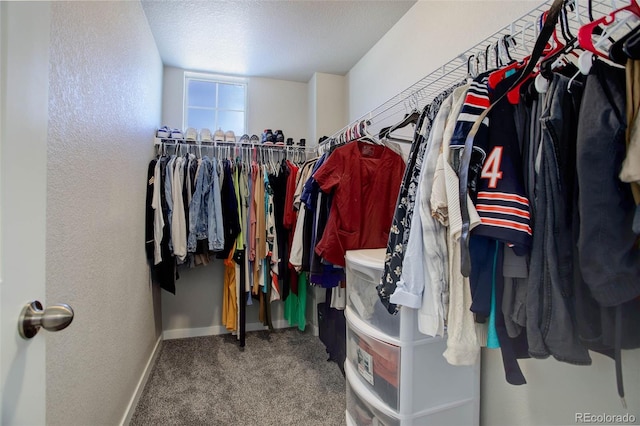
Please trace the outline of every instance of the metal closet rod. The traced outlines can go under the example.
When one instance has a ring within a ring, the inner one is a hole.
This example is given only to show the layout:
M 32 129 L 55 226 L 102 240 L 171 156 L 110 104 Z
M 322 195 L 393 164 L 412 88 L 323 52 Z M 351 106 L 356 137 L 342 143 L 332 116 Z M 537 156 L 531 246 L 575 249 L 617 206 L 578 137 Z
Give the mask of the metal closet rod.
M 334 140 L 351 128 L 366 120 L 372 125 L 384 114 L 384 118 L 390 118 L 410 106 L 420 110 L 447 88 L 468 77 L 468 67 L 470 58 L 481 58 L 490 66 L 494 64 L 488 58 L 493 51 L 488 47 L 499 46 L 503 39 L 510 44 L 509 53 L 513 59 L 521 60 L 529 54 L 539 33 L 538 20 L 549 8 L 552 2 L 548 0 L 458 55 L 401 92 L 374 109 L 348 124 L 323 141 L 319 146 Z M 570 28 L 575 34 L 582 23 L 590 21 L 585 1 L 570 0 L 566 2 L 566 7 L 572 6 L 573 10 L 568 16 Z M 616 0 L 590 0 L 594 18 L 610 13 L 614 8 L 612 3 Z M 528 35 L 532 36 L 531 40 L 526 40 Z M 390 113 L 394 109 L 398 111 Z
M 219 147 L 252 147 L 270 149 L 282 149 L 311 150 L 315 150 L 315 148 L 297 145 L 267 145 L 259 143 L 250 143 L 228 142 L 221 141 L 213 142 L 207 142 L 189 141 L 181 139 L 156 138 L 154 145 L 162 145 L 162 144 L 170 146 L 181 145 L 192 147 L 214 148 Z

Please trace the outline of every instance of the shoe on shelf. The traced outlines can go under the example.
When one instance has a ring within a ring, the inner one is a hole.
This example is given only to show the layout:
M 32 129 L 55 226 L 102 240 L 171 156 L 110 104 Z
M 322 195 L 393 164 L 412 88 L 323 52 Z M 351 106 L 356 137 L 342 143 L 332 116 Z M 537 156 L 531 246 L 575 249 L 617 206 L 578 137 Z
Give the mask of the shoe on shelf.
M 200 132 L 200 140 L 203 142 L 212 142 L 212 135 L 210 129 L 206 128 L 202 128 Z
M 233 131 L 230 130 L 225 133 L 225 142 L 232 143 L 236 143 L 236 139 L 235 135 Z
M 262 135 L 262 143 L 265 144 L 270 143 L 268 144 L 273 144 L 273 134 L 271 129 L 265 129 Z
M 171 139 L 183 139 L 183 134 L 181 130 L 177 129 L 172 129 L 171 132 Z
M 282 130 L 276 130 L 276 131 L 274 134 L 275 144 L 278 146 L 284 146 L 285 144 L 285 138 L 283 133 Z
M 250 139 L 248 134 L 243 134 L 240 138 L 238 142 L 243 144 L 247 144 L 250 143 Z
M 293 138 L 287 138 L 286 141 L 286 145 L 288 146 L 292 146 L 293 144 Z
M 250 143 L 253 144 L 258 144 L 260 143 L 260 139 L 257 135 L 253 134 L 250 138 Z
M 306 144 L 306 139 L 302 138 L 299 143 L 298 146 L 300 146 L 304 147 Z
M 214 136 L 214 141 L 217 142 L 224 142 L 225 140 L 225 135 L 223 131 L 219 128 L 219 129 L 215 131 Z
M 198 136 L 196 128 L 190 127 L 186 129 L 185 135 L 185 139 L 189 141 L 196 141 Z
M 161 138 L 169 138 L 171 135 L 171 130 L 169 127 L 165 126 L 158 128 L 156 133 L 156 137 Z

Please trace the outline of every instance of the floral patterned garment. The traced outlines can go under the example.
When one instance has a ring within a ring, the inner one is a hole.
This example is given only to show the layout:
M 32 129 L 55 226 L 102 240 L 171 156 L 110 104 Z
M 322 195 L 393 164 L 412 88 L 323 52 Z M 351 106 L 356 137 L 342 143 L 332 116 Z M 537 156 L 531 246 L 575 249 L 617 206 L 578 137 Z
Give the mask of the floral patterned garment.
M 416 200 L 417 188 L 427 141 L 433 123 L 442 103 L 462 82 L 446 90 L 440 94 L 424 109 L 418 122 L 409 155 L 409 160 L 402 182 L 388 240 L 384 268 L 380 282 L 377 287 L 379 298 L 390 314 L 398 314 L 399 307 L 389 301 L 390 296 L 394 293 L 397 283 L 401 276 L 405 250 L 409 237 L 410 226 Z

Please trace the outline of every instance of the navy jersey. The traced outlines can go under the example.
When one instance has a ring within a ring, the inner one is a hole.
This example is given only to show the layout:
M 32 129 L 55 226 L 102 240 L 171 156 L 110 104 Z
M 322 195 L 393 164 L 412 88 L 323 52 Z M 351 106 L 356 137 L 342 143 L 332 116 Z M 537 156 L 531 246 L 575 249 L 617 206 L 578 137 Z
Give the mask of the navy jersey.
M 462 107 L 460 113 L 457 118 L 455 129 L 450 142 L 450 163 L 455 171 L 459 174 L 461 161 L 466 139 L 473 125 L 478 118 L 489 106 L 489 96 L 487 84 L 489 74 L 486 73 L 477 77 L 471 84 L 468 90 Z M 475 202 L 477 194 L 479 173 L 486 156 L 486 149 L 488 133 L 489 119 L 487 115 L 483 120 L 474 138 L 474 144 L 469 165 L 468 188 L 471 199 Z
M 472 233 L 501 241 L 513 247 L 515 252 L 520 255 L 527 254 L 531 245 L 532 233 L 530 225 L 529 201 L 524 190 L 523 179 L 523 171 L 518 138 L 514 116 L 514 107 L 506 97 L 497 102 L 489 113 L 490 121 L 486 151 L 486 157 L 481 170 L 476 205 L 476 209 L 481 219 L 481 223 Z M 500 82 L 490 96 L 495 100 L 507 91 L 518 75 L 514 75 Z

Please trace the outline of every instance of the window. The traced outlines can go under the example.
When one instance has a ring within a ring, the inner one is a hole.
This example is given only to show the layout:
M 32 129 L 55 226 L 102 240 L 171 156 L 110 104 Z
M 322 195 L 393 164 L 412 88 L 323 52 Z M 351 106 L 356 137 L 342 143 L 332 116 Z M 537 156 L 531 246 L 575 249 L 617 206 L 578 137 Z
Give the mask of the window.
M 192 127 L 198 130 L 207 128 L 214 132 L 219 128 L 225 131 L 232 130 L 237 137 L 245 133 L 246 123 L 246 102 L 247 86 L 246 79 L 226 77 L 205 74 L 185 73 L 184 108 L 184 128 Z

